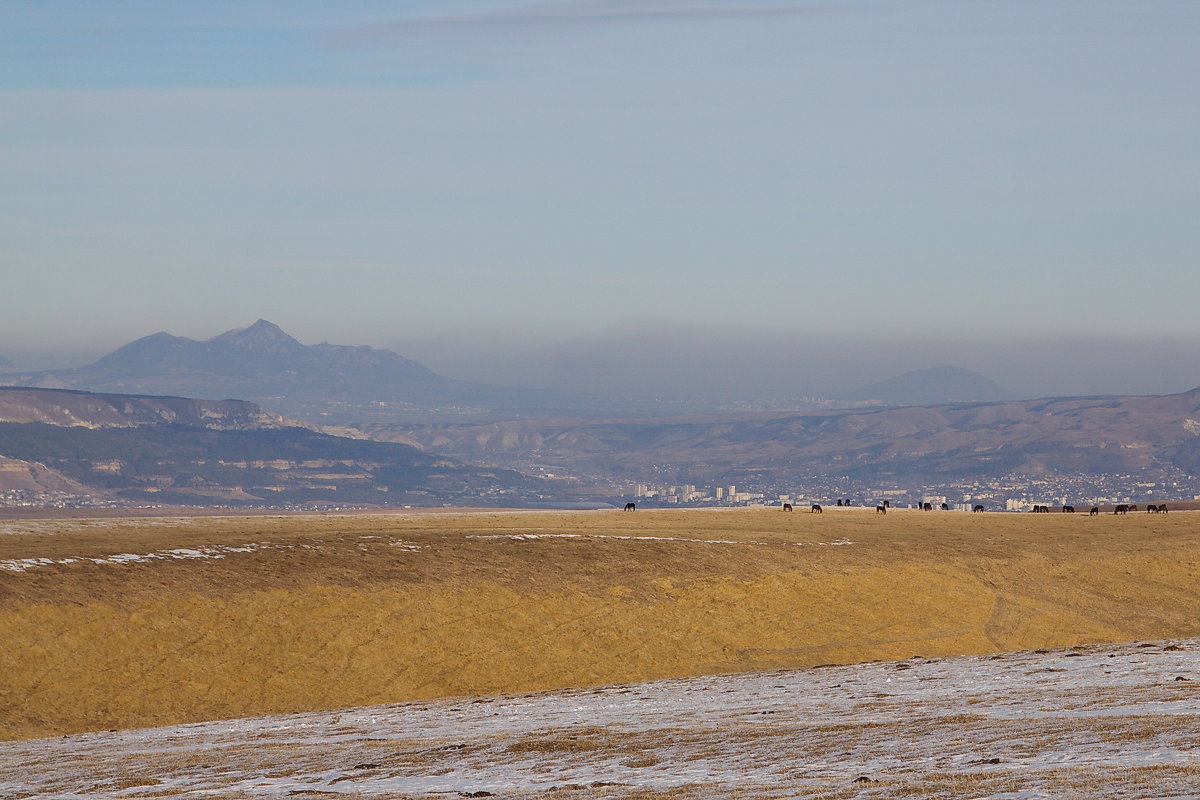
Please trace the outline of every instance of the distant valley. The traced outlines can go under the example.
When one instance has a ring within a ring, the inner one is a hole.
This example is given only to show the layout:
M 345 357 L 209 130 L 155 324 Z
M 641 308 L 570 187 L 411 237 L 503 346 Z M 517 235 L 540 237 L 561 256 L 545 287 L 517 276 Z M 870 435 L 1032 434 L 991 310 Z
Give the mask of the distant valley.
M 432 452 L 530 470 L 539 468 L 605 477 L 647 476 L 678 483 L 735 483 L 754 477 L 844 476 L 857 483 L 946 481 L 992 478 L 1013 474 L 1036 476 L 1073 473 L 1138 475 L 1155 482 L 1200 473 L 1200 388 L 1181 394 L 1151 397 L 1064 398 L 863 410 L 824 411 L 795 415 L 712 415 L 691 418 L 557 421 L 517 420 L 495 423 L 362 426 L 363 433 L 373 438 L 408 442 Z
M 263 320 L 200 342 L 159 332 L 131 343 L 87 366 L 64 371 L 1 374 L 0 415 L 0 490 L 56 496 L 88 495 L 117 502 L 290 505 L 316 503 L 361 505 L 606 503 L 622 498 L 636 483 L 755 487 L 761 498 L 793 491 L 824 495 L 843 485 L 876 488 L 960 485 L 963 497 L 983 487 L 1001 499 L 1002 488 L 1062 476 L 1111 476 L 1116 492 L 1132 484 L 1191 498 L 1200 469 L 1200 389 L 1168 396 L 1019 399 L 982 375 L 955 366 L 915 370 L 828 401 L 810 397 L 795 408 L 743 404 L 741 411 L 712 411 L 712 407 L 541 392 L 453 380 L 388 350 L 324 344 L 303 345 L 270 322 Z M 1069 487 L 1058 494 L 1102 496 L 1108 489 Z

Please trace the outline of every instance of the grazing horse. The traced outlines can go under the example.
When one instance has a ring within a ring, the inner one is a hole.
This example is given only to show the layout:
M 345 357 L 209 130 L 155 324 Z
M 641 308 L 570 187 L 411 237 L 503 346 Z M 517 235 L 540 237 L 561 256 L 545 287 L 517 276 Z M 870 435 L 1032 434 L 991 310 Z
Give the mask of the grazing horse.
M 944 511 L 948 511 L 949 507 L 947 503 L 944 502 L 940 504 L 940 510 Z
M 973 506 L 972 513 L 985 512 L 985 506 L 977 504 Z
M 882 505 L 878 505 L 875 510 L 877 514 L 886 514 L 887 510 L 886 506 Z
M 1168 513 L 1168 507 L 1164 504 L 1163 504 L 1159 506 L 1159 513 Z
M 818 504 L 812 504 L 811 506 L 810 513 L 823 513 L 822 507 Z
M 783 503 L 782 510 L 786 512 L 793 512 L 793 506 L 789 503 Z
M 1113 514 L 1119 514 L 1124 515 L 1130 510 L 1130 506 L 1125 504 L 1120 504 L 1115 506 Z
M 1075 513 L 1075 509 L 1073 506 L 1065 505 L 1062 508 L 1063 513 Z
M 1089 511 L 1089 516 L 1095 516 L 1099 514 L 1099 509 L 1097 506 L 1093 506 Z
M 1147 513 L 1159 513 L 1159 509 L 1157 505 L 1152 504 L 1148 504 L 1146 508 Z
M 1135 504 L 1130 504 L 1128 510 L 1132 512 L 1137 512 L 1139 507 Z
M 933 509 L 932 504 L 927 502 L 921 503 L 921 511 L 932 511 Z
M 631 502 L 627 502 L 624 506 L 624 511 L 635 511 L 636 507 L 635 503 Z

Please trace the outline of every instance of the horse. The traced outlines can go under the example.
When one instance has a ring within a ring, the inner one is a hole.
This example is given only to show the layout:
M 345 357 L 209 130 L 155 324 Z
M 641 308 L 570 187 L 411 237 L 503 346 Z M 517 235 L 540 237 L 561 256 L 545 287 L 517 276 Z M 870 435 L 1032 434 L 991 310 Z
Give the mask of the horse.
M 1089 516 L 1095 516 L 1099 514 L 1099 509 L 1097 506 L 1093 506 L 1089 511 Z
M 783 503 L 782 510 L 786 512 L 793 512 L 793 506 L 789 503 Z
M 1157 505 L 1152 504 L 1148 504 L 1146 508 L 1147 513 L 1159 513 L 1159 509 Z
M 818 504 L 812 504 L 811 506 L 810 513 L 823 513 L 822 507 Z
M 883 505 L 878 505 L 875 509 L 877 514 L 886 514 L 887 508 Z
M 1065 505 L 1061 508 L 1063 513 L 1075 513 L 1075 508 L 1069 505 Z
M 940 504 L 940 510 L 944 511 L 948 511 L 949 507 L 947 503 L 944 502 Z
M 635 503 L 631 502 L 627 502 L 624 506 L 624 511 L 635 511 L 636 507 Z
M 1132 512 L 1137 512 L 1138 508 L 1136 504 L 1130 504 L 1128 510 Z
M 837 499 L 836 504 L 837 507 L 842 507 L 843 505 L 842 501 L 841 499 Z
M 1168 513 L 1168 507 L 1164 504 L 1159 506 L 1159 513 Z
M 1120 504 L 1115 506 L 1114 511 L 1114 515 L 1119 514 L 1124 515 L 1130 510 L 1130 506 L 1125 504 Z
M 851 506 L 851 500 L 848 498 L 844 500 L 843 504 L 846 508 Z
M 984 512 L 985 510 L 985 506 L 977 504 L 973 506 L 972 511 L 973 513 Z
M 890 501 L 888 500 L 883 500 L 882 504 L 884 508 L 890 508 Z
M 921 511 L 932 511 L 933 509 L 932 504 L 927 502 L 921 503 Z

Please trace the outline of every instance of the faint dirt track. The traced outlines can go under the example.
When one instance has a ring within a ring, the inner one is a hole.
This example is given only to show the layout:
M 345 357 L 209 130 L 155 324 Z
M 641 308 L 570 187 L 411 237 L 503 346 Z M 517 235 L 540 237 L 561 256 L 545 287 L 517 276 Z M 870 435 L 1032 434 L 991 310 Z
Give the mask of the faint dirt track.
M 815 515 L 768 510 L 647 512 L 557 512 L 0 522 L 0 578 L 0 738 L 18 738 L 462 695 L 526 691 L 725 672 L 1200 635 L 1200 518 L 1193 514 L 1103 516 L 894 512 L 884 517 L 858 509 Z M 122 554 L 155 558 L 112 560 Z

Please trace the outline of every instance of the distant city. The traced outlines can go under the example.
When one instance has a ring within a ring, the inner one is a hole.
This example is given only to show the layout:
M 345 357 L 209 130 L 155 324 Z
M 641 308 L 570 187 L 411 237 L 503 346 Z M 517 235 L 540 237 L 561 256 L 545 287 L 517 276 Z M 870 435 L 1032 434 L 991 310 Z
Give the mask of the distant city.
M 946 504 L 953 510 L 969 511 L 981 504 L 988 511 L 1029 512 L 1037 505 L 1080 506 L 1167 501 L 1188 502 L 1200 499 L 1200 477 L 1182 474 L 1157 481 L 1130 474 L 1039 476 L 1011 475 L 996 479 L 964 480 L 946 484 L 902 486 L 892 484 L 864 485 L 842 478 L 815 475 L 787 480 L 770 477 L 747 478 L 743 483 L 712 486 L 642 482 L 632 484 L 595 482 L 586 489 L 558 493 L 516 492 L 501 488 L 485 488 L 473 496 L 429 494 L 423 505 L 436 507 L 489 506 L 584 508 L 634 502 L 641 507 L 739 507 L 819 504 L 833 506 L 842 501 L 852 506 L 875 506 L 887 501 L 892 508 L 918 508 L 922 503 Z M 144 504 L 60 491 L 0 490 L 0 508 L 171 508 L 165 504 Z M 212 505 L 216 508 L 303 510 L 364 510 L 380 506 L 354 503 L 311 502 L 303 503 L 250 503 Z
M 887 500 L 890 506 L 915 508 L 924 503 L 947 504 L 951 509 L 967 511 L 980 504 L 988 511 L 1026 512 L 1038 505 L 1097 505 L 1168 500 L 1185 501 L 1200 500 L 1200 477 L 1180 474 L 1160 481 L 1132 475 L 1081 474 L 1049 477 L 1034 477 L 1014 474 L 997 479 L 965 480 L 952 483 L 909 486 L 886 485 L 865 485 L 826 476 L 812 476 L 802 481 L 782 481 L 771 478 L 760 478 L 743 483 L 718 486 L 634 484 L 625 488 L 626 496 L 632 501 L 650 507 L 660 506 L 709 507 L 766 506 L 809 504 L 834 505 L 847 501 L 854 506 L 876 506 Z

